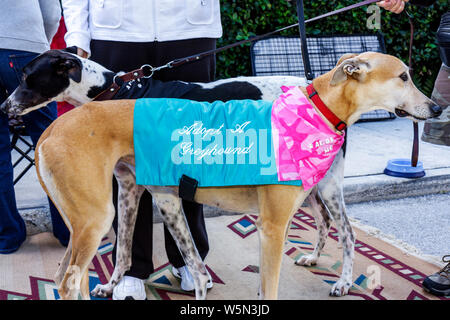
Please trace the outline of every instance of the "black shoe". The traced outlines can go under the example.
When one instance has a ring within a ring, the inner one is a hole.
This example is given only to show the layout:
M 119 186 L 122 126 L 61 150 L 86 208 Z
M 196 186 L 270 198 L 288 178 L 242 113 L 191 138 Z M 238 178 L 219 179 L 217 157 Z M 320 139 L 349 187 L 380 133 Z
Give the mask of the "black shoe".
M 439 296 L 450 296 L 450 255 L 447 255 L 442 258 L 443 263 L 444 262 L 448 264 L 438 272 L 425 278 L 422 284 L 423 288 L 428 292 L 434 295 Z

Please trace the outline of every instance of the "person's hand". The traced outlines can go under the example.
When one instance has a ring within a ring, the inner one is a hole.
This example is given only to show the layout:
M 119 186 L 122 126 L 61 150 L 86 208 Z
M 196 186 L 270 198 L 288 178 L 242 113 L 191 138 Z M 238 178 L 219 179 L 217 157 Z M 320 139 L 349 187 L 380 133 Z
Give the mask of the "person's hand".
M 77 55 L 78 55 L 83 58 L 88 58 L 88 53 L 82 49 L 78 47 L 77 48 Z
M 384 0 L 376 3 L 378 4 L 377 5 L 387 10 L 397 14 L 401 13 L 404 9 L 405 7 L 405 3 L 409 1 L 410 0 Z

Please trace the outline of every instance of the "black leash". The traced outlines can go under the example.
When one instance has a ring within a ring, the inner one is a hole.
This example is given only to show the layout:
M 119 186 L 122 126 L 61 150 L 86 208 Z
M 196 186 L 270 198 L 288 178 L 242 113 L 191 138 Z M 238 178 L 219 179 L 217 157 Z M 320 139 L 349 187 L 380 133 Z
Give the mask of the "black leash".
M 295 27 L 299 27 L 299 22 L 291 25 L 272 31 L 262 35 L 252 37 L 215 49 L 214 49 L 190 56 L 178 59 L 173 60 L 164 65 L 159 67 L 153 68 L 153 72 L 164 68 L 170 68 L 179 66 L 189 62 L 195 61 L 209 55 L 218 53 L 243 44 L 252 42 L 260 40 L 270 36 Z M 304 24 L 308 23 L 327 17 L 351 10 L 366 5 L 380 1 L 378 0 L 366 0 L 328 13 L 306 20 L 304 20 L 303 9 L 303 1 L 298 1 L 297 4 L 301 3 L 301 13 L 302 19 L 299 15 L 299 20 L 303 20 Z M 301 40 L 306 42 L 306 33 L 301 31 L 302 34 L 305 33 Z M 298 12 L 300 11 L 298 8 Z
M 297 0 L 297 11 L 299 31 L 300 35 L 301 49 L 301 53 L 305 74 L 306 80 L 313 80 L 314 76 L 312 72 L 307 46 L 306 33 L 305 21 L 304 14 L 304 9 L 303 0 Z
M 416 167 L 418 162 L 419 152 L 419 142 L 418 123 L 414 121 L 413 122 L 413 144 L 411 158 L 411 165 L 412 167 Z M 412 54 L 414 35 L 414 26 L 412 16 L 406 9 L 404 11 L 408 18 L 410 26 L 410 31 L 409 50 L 408 54 L 409 72 L 412 82 L 413 76 L 413 71 L 412 58 Z
M 303 9 L 303 1 L 297 1 L 297 9 L 298 13 L 302 13 L 302 16 L 299 16 L 299 22 L 267 33 L 262 35 L 252 37 L 215 49 L 210 50 L 186 57 L 173 60 L 161 66 L 153 67 L 149 65 L 145 65 L 140 68 L 116 77 L 114 78 L 113 83 L 110 87 L 93 99 L 99 101 L 112 99 L 124 82 L 126 82 L 144 77 L 151 77 L 155 71 L 158 71 L 162 69 L 177 67 L 187 63 L 199 60 L 207 56 L 218 53 L 243 44 L 260 40 L 289 29 L 299 26 L 302 44 L 302 48 L 307 54 L 306 42 L 306 34 L 304 24 L 312 22 L 331 16 L 380 1 L 378 0 L 365 0 L 358 3 L 317 16 L 310 19 L 304 20 Z M 305 68 L 306 77 L 310 80 L 313 79 L 308 56 L 304 53 L 302 56 Z

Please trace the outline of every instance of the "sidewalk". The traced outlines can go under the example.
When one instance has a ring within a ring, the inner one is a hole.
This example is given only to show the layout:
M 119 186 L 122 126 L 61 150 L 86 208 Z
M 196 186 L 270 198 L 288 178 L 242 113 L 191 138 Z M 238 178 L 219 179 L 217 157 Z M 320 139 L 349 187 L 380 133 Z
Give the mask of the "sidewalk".
M 420 141 L 419 148 L 419 160 L 423 162 L 426 176 L 419 179 L 407 179 L 388 176 L 382 173 L 388 160 L 395 158 L 411 158 L 413 127 L 411 120 L 398 118 L 394 120 L 358 123 L 349 128 L 345 170 L 344 193 L 347 204 L 371 201 L 403 198 L 407 197 L 450 192 L 450 147 L 431 144 Z M 18 209 L 30 223 L 26 224 L 30 227 L 29 233 L 33 234 L 47 230 L 50 225 L 46 211 L 48 205 L 46 196 L 39 184 L 34 167 L 15 185 Z M 207 217 L 220 215 L 225 213 L 209 207 L 205 212 Z M 420 136 L 423 129 L 423 122 L 418 127 Z M 18 157 L 17 153 L 13 153 L 13 161 Z
M 398 158 L 411 159 L 413 139 L 413 125 L 411 120 L 398 118 L 388 121 L 358 123 L 349 128 L 345 171 L 344 191 L 346 203 L 355 203 L 379 200 L 398 199 L 407 197 L 450 192 L 450 147 L 431 144 L 419 140 L 419 161 L 423 162 L 426 175 L 422 178 L 414 179 L 401 178 L 388 176 L 383 173 L 388 160 Z M 419 123 L 419 138 L 422 134 L 424 123 Z

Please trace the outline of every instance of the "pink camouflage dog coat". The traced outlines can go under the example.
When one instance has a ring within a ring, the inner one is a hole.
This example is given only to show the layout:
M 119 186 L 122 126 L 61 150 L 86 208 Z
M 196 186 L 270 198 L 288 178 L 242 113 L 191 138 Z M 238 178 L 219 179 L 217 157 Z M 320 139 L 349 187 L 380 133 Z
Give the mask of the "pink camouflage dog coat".
M 272 109 L 272 136 L 274 145 L 276 162 L 278 173 L 278 177 L 280 181 L 294 180 L 301 180 L 306 191 L 315 185 L 323 178 L 330 167 L 336 155 L 344 142 L 344 132 L 342 135 L 334 132 L 318 113 L 310 103 L 299 87 L 282 87 L 283 93 L 274 103 Z

